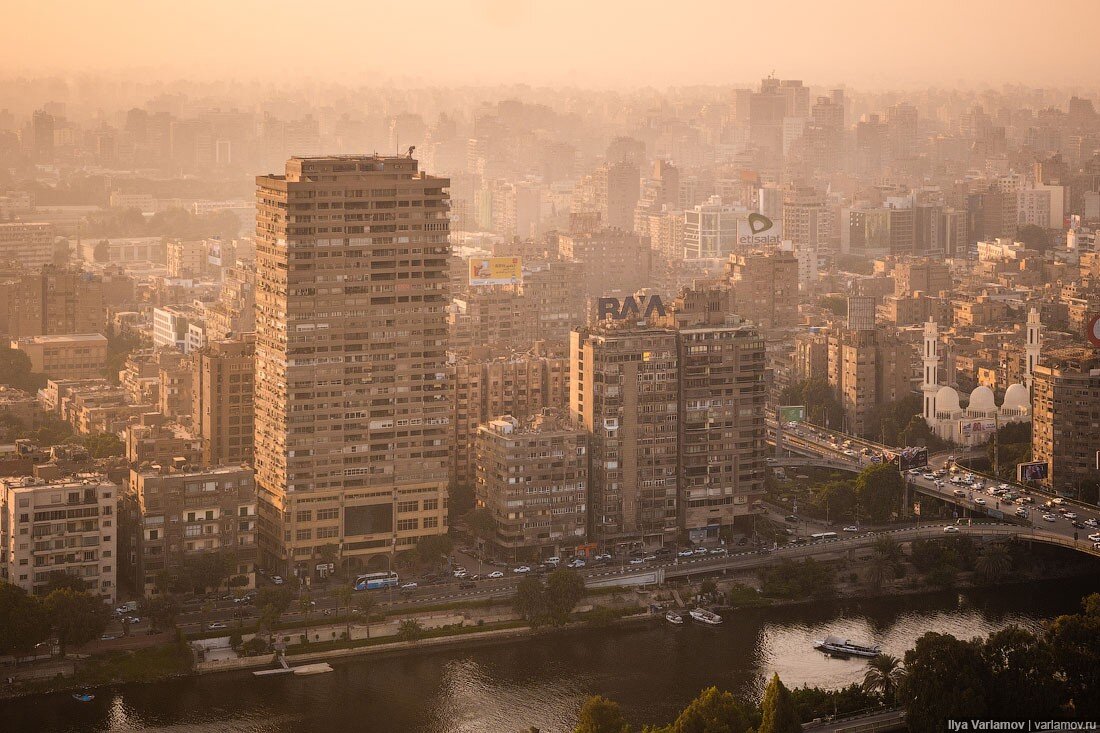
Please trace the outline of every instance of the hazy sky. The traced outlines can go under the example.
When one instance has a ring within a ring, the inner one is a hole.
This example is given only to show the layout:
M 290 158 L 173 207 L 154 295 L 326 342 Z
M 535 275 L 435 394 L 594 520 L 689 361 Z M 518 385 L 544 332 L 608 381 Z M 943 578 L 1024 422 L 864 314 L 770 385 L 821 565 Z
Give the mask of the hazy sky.
M 86 70 L 133 71 L 138 78 L 237 79 L 314 76 L 344 83 L 384 83 L 392 80 L 452 84 L 515 82 L 616 86 L 722 84 L 755 80 L 769 73 L 823 85 L 842 82 L 865 88 L 967 85 L 1100 86 L 1100 52 L 1095 41 L 1100 22 L 1100 0 L 664 0 L 92 0 L 33 0 L 11 3 L 0 26 L 0 74 L 78 73 Z

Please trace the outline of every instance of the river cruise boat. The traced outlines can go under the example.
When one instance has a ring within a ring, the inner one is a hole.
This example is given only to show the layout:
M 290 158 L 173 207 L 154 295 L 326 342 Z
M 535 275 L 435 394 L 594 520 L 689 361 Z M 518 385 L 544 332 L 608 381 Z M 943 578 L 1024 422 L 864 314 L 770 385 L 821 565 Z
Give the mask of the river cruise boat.
M 846 639 L 830 635 L 822 640 L 814 641 L 814 648 L 831 655 L 840 656 L 855 656 L 867 658 L 877 657 L 881 652 L 879 645 L 868 645 L 856 643 Z
M 722 624 L 722 617 L 714 612 L 701 608 L 695 608 L 689 612 L 690 617 L 696 621 L 708 625 L 716 626 Z

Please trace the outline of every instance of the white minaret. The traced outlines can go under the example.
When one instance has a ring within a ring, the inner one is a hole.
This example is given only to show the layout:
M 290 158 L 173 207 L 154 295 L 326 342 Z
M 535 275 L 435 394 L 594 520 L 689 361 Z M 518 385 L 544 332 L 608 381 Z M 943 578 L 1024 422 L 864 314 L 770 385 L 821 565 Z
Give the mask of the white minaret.
M 1029 312 L 1027 320 L 1027 331 L 1025 351 L 1026 358 L 1025 373 L 1025 385 L 1030 392 L 1032 384 L 1033 372 L 1039 361 L 1042 342 L 1042 326 L 1038 310 L 1033 307 Z
M 924 399 L 923 416 L 929 426 L 934 428 L 935 414 L 935 396 L 939 389 L 938 380 L 938 369 L 940 360 L 937 323 L 930 318 L 924 325 L 923 354 L 922 353 L 923 370 L 922 391 Z

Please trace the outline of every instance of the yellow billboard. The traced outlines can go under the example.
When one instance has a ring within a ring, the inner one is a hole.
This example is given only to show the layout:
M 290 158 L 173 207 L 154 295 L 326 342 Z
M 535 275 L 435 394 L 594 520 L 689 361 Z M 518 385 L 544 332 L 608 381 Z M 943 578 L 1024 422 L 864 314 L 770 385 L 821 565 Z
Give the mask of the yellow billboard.
M 517 257 L 499 257 L 479 258 L 475 257 L 468 260 L 469 268 L 469 282 L 470 286 L 495 285 L 517 285 L 522 283 L 521 259 Z

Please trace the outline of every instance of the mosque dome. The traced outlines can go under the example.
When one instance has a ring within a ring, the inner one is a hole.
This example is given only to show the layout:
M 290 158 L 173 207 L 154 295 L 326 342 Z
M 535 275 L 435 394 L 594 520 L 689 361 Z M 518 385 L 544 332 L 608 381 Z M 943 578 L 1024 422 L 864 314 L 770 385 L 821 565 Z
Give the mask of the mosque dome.
M 1028 390 L 1023 384 L 1016 383 L 1009 386 L 1006 392 L 1002 407 L 1005 409 L 1020 410 L 1030 410 L 1030 402 Z
M 995 398 L 992 390 L 986 386 L 982 385 L 977 387 L 971 392 L 968 410 L 975 411 L 989 411 L 996 410 Z
M 960 402 L 958 393 L 954 388 L 947 386 L 942 386 L 935 395 L 935 411 L 938 413 L 943 412 L 952 413 L 960 410 Z

